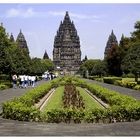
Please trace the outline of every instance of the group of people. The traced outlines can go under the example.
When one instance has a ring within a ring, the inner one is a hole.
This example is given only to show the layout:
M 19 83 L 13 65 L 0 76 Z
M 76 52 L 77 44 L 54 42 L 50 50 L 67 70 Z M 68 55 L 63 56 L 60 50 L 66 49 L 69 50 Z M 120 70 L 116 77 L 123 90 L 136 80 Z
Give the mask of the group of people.
M 46 80 L 46 81 L 55 79 L 58 75 L 56 72 L 55 74 L 53 73 L 45 72 L 42 76 L 43 79 Z
M 36 80 L 37 82 L 37 77 L 36 76 L 22 75 L 17 76 L 15 73 L 12 77 L 13 83 L 13 88 L 17 88 L 17 86 L 20 88 L 26 88 L 30 86 L 30 87 L 34 87 L 35 85 Z

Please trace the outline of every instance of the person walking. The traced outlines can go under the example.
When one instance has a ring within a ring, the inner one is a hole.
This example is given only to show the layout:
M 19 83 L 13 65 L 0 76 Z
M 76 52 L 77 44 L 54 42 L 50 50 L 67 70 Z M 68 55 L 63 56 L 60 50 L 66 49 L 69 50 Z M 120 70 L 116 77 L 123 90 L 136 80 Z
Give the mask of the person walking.
M 35 86 L 35 82 L 36 78 L 35 76 L 31 76 L 32 86 L 33 88 Z
M 13 88 L 16 89 L 17 87 L 17 75 L 15 73 L 12 77 L 13 83 Z

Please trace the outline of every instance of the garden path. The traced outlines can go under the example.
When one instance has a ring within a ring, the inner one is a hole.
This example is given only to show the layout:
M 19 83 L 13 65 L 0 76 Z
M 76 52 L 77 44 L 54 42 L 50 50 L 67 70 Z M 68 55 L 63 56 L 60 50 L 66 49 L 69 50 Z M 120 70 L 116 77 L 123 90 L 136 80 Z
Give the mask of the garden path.
M 140 91 L 127 88 L 119 86 L 111 85 L 113 84 L 108 84 L 100 82 L 95 81 L 93 80 L 89 80 L 87 79 L 85 80 L 91 83 L 94 83 L 101 86 L 106 88 L 112 90 L 119 92 L 119 93 L 134 97 L 135 99 L 140 100 Z

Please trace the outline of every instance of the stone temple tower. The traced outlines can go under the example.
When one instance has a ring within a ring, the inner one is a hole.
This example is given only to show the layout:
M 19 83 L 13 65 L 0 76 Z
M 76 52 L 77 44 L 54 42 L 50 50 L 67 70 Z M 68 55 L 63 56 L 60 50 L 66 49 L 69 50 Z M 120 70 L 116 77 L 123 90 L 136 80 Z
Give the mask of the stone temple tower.
M 73 73 L 76 73 L 79 69 L 81 62 L 81 57 L 80 42 L 79 35 L 78 37 L 77 31 L 74 24 L 70 19 L 68 12 L 66 12 L 65 16 L 63 21 L 61 21 L 60 25 L 54 40 L 53 57 L 53 61 L 56 67 L 56 68 L 60 68 L 60 70 L 65 71 L 65 70 Z
M 116 37 L 113 31 L 113 29 L 110 36 L 109 34 L 109 36 L 106 46 L 104 54 L 104 57 L 105 59 L 108 54 L 112 47 L 112 46 L 117 45 L 118 47 L 118 42 Z
M 23 34 L 21 30 L 20 29 L 20 33 L 18 35 L 16 40 L 18 47 L 23 48 L 21 49 L 25 48 L 29 54 L 29 50 L 27 44 L 27 43 Z

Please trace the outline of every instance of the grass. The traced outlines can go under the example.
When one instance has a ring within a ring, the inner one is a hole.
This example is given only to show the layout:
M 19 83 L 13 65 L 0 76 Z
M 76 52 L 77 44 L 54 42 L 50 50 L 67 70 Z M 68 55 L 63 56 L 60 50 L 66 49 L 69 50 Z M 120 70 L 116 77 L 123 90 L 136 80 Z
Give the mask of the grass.
M 87 93 L 86 92 L 83 88 L 79 87 L 76 88 L 80 91 L 80 94 L 83 98 L 85 105 L 85 109 L 88 110 L 89 110 L 97 108 L 104 108 L 95 100 L 93 99 L 95 98 L 93 98 Z
M 53 93 L 51 97 L 48 101 L 46 105 L 46 107 L 45 105 L 43 111 L 48 111 L 54 109 L 62 109 L 63 108 L 62 97 L 64 94 L 64 86 L 63 86 L 56 88 L 56 89 L 54 93 Z
M 63 109 L 63 106 L 62 97 L 64 94 L 64 86 L 62 86 L 57 88 L 56 88 L 55 92 L 53 94 L 50 99 L 49 99 L 47 103 L 44 107 L 43 111 L 47 112 L 48 111 L 54 109 Z M 103 108 L 99 103 L 94 100 L 91 96 L 87 94 L 85 90 L 80 87 L 77 87 L 77 88 L 80 92 L 80 94 L 83 98 L 85 104 L 85 108 L 86 110 L 90 110 L 96 108 Z

